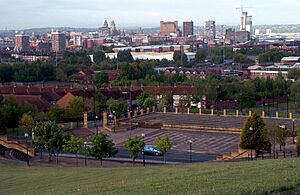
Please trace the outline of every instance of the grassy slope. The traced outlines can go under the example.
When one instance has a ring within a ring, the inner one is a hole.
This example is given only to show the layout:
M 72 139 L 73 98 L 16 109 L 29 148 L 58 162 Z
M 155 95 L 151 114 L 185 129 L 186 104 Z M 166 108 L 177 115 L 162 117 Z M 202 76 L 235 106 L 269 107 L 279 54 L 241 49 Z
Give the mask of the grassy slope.
M 251 193 L 260 194 L 268 192 L 290 189 L 300 185 L 300 158 L 296 159 L 259 161 L 234 163 L 216 163 L 192 165 L 168 166 L 154 167 L 98 169 L 86 168 L 59 168 L 31 167 L 8 165 L 0 165 L 0 194 L 7 194 L 11 193 L 18 194 L 30 194 L 39 192 L 39 194 L 58 194 L 59 192 L 63 194 L 75 194 L 79 193 L 90 194 L 189 194 L 247 194 Z

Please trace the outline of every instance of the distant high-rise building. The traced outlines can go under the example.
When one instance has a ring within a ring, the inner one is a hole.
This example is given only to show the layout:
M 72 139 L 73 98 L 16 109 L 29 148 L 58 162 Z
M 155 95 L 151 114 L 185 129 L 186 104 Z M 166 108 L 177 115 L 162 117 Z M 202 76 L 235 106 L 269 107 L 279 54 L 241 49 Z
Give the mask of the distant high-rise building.
M 19 51 L 28 51 L 30 49 L 29 36 L 22 33 L 18 34 L 16 34 L 15 37 L 15 49 Z
M 210 21 L 206 21 L 205 24 L 205 35 L 206 39 L 215 39 L 216 37 L 216 28 L 215 21 L 209 20 Z
M 266 29 L 266 33 L 267 35 L 271 35 L 272 34 L 272 30 L 270 29 Z
M 187 22 L 183 22 L 183 35 L 184 37 L 193 36 L 194 34 L 194 28 L 193 21 L 189 21 Z
M 234 29 L 230 28 L 226 30 L 225 40 L 226 38 L 226 40 L 231 42 L 233 44 L 240 43 L 244 43 L 250 40 L 251 36 L 250 38 L 250 33 L 247 31 L 237 31 Z
M 167 36 L 173 35 L 180 36 L 181 36 L 181 32 L 178 26 L 178 21 L 171 22 L 167 22 L 161 21 L 160 24 L 160 35 Z
M 73 46 L 76 47 L 82 47 L 83 45 L 83 40 L 82 33 L 78 32 L 71 32 L 70 35 L 71 39 L 73 43 Z
M 241 20 L 241 24 L 240 29 L 242 31 L 248 31 L 250 34 L 251 37 L 253 34 L 252 18 L 252 16 L 250 16 L 249 17 L 248 12 L 242 12 Z
M 64 33 L 57 32 L 53 32 L 51 33 L 52 41 L 52 51 L 59 52 L 64 51 L 66 48 L 66 37 Z

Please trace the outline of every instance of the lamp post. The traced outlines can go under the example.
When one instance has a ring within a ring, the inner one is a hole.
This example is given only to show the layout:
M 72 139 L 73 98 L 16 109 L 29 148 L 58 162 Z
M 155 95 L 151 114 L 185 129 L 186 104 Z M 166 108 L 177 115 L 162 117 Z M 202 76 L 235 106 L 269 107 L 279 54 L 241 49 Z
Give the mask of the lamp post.
M 142 140 L 143 146 L 142 150 L 143 164 L 144 168 L 145 166 L 145 161 L 144 148 L 145 143 L 144 138 L 145 138 L 145 134 L 142 134 Z
M 286 157 L 285 150 L 286 140 L 285 139 L 281 140 L 284 142 L 282 142 L 283 146 L 283 153 L 285 159 Z M 282 130 L 282 131 L 286 131 L 287 129 L 286 130 L 286 125 L 281 125 L 279 126 Z M 282 151 L 281 144 L 280 145 L 280 151 Z M 283 132 L 285 133 L 287 132 Z
M 117 112 L 113 111 L 113 126 L 114 124 L 113 129 L 114 134 L 116 131 L 116 113 Z
M 295 144 L 295 119 L 293 119 L 292 122 L 293 122 L 292 129 L 292 139 L 293 139 L 292 143 Z
M 96 124 L 96 128 L 97 136 L 99 134 L 98 123 L 97 125 L 98 117 L 99 116 L 95 116 L 96 121 L 95 126 Z
M 87 142 L 85 140 L 84 144 L 85 154 L 85 166 L 87 166 Z
M 253 152 L 252 154 L 253 146 L 253 139 L 254 135 L 253 137 L 254 132 L 253 134 L 253 129 L 254 128 L 250 127 L 249 130 L 251 134 L 251 155 L 250 153 L 251 157 L 250 157 L 252 161 L 253 159 Z
M 129 103 L 127 105 L 127 111 L 131 111 L 132 103 L 132 91 L 131 90 L 129 91 L 124 91 L 121 93 L 126 95 L 129 94 Z
M 287 94 L 287 119 L 289 116 L 289 112 L 288 114 L 289 110 L 289 94 Z
M 26 140 L 26 144 L 27 158 L 27 166 L 29 166 L 29 155 L 28 142 L 28 138 L 29 134 L 27 133 L 24 134 Z
M 192 145 L 193 141 L 191 140 L 189 140 L 189 153 L 190 159 L 190 163 L 192 163 Z

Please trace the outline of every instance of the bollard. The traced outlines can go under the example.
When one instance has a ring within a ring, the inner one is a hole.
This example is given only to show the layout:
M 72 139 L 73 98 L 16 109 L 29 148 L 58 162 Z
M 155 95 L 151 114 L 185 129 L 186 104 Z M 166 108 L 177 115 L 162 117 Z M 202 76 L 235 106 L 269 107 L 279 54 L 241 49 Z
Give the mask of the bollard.
M 279 118 L 279 114 L 280 113 L 276 112 L 276 118 Z
M 156 109 L 154 105 L 152 108 L 152 112 L 155 112 Z
M 199 108 L 199 115 L 202 115 L 202 110 L 203 109 Z
M 150 108 L 147 108 L 147 114 L 151 113 L 150 112 Z
M 130 119 L 131 117 L 131 111 L 128 111 L 127 114 L 127 118 Z
M 187 114 L 190 114 L 190 108 L 188 106 L 187 110 Z
M 87 112 L 84 112 L 84 128 L 88 128 L 88 121 L 87 116 Z
M 107 118 L 107 112 L 103 112 L 103 127 L 106 127 L 108 123 Z
M 239 115 L 239 110 L 236 110 L 236 117 L 240 116 Z
M 249 116 L 252 116 L 252 112 L 253 111 L 249 110 Z
M 211 109 L 211 114 L 213 117 L 214 113 L 214 109 Z
M 167 109 L 165 105 L 164 107 L 163 110 L 164 108 L 164 113 L 168 112 L 167 111 Z
M 224 109 L 223 114 L 225 117 L 227 115 L 227 111 L 228 110 Z
M 178 114 L 178 107 L 175 107 L 175 113 Z
M 293 119 L 293 113 L 291 111 L 289 114 L 289 119 Z
M 266 112 L 262 111 L 262 118 L 265 118 L 265 113 Z

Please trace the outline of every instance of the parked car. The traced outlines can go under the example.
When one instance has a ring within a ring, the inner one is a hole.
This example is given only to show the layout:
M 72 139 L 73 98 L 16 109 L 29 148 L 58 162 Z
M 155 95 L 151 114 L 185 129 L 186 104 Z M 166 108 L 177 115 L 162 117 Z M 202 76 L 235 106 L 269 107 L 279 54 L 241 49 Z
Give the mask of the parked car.
M 156 146 L 152 145 L 145 145 L 143 151 L 145 155 L 150 155 L 161 156 L 162 154 L 161 152 Z
M 114 114 L 109 114 L 108 117 L 108 119 L 114 119 Z

